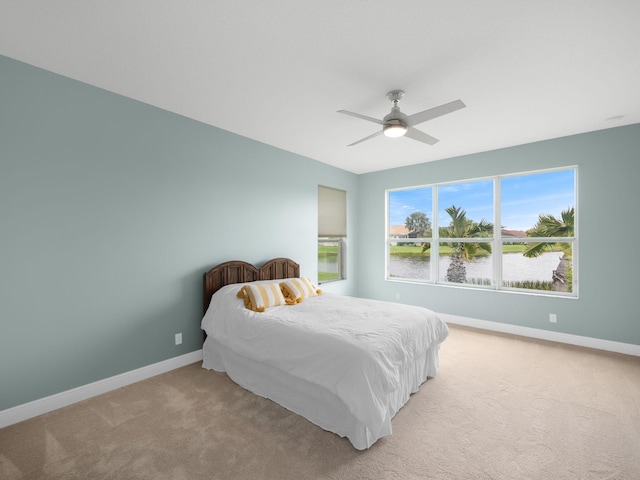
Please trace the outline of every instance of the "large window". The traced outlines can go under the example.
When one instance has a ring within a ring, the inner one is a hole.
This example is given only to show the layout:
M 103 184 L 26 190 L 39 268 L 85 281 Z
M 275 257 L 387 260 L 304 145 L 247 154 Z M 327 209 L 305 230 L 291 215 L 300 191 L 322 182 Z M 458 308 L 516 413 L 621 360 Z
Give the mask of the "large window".
M 346 195 L 345 191 L 319 185 L 318 190 L 318 283 L 340 280 L 345 278 L 345 270 L 344 265 L 345 257 L 347 225 L 346 216 Z
M 470 287 L 569 296 L 577 296 L 577 288 L 576 167 L 557 170 L 534 172 L 387 191 L 387 279 Z

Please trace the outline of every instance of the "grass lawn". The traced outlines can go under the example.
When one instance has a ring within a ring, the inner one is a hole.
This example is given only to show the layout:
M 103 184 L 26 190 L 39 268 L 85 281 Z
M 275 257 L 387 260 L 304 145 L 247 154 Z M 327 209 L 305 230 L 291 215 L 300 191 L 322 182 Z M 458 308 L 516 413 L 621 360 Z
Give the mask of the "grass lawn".
M 422 246 L 404 245 L 390 246 L 390 254 L 393 255 L 407 256 L 420 255 L 430 256 L 430 251 L 428 250 L 422 254 L 421 250 Z M 524 251 L 525 245 L 503 245 L 503 253 L 520 253 Z M 451 247 L 444 245 L 440 247 L 440 255 L 450 255 L 453 251 Z M 478 256 L 488 255 L 490 254 L 482 250 L 478 250 Z
M 334 263 L 337 261 L 338 253 L 338 245 L 318 245 L 318 260 L 319 262 L 328 260 L 328 263 Z M 324 281 L 334 280 L 339 278 L 339 275 L 335 272 L 326 272 L 318 271 L 318 282 L 321 283 Z

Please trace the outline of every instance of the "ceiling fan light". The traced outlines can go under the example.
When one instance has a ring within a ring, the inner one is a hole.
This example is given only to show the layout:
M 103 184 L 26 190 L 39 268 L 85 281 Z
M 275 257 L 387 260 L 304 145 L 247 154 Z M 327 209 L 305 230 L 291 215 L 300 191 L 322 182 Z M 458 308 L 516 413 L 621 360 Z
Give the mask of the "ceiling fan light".
M 385 136 L 394 138 L 404 136 L 407 131 L 407 126 L 400 124 L 389 124 L 384 126 L 384 134 Z

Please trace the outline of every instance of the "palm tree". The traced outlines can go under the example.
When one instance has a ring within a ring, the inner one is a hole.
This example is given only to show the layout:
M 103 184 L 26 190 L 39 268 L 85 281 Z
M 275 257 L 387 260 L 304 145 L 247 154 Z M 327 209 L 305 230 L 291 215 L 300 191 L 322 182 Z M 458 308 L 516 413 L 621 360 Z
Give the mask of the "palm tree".
M 487 237 L 493 230 L 493 224 L 483 219 L 478 223 L 466 217 L 466 212 L 459 207 L 452 206 L 445 209 L 451 218 L 451 221 L 448 227 L 439 227 L 439 236 L 442 238 L 478 238 Z M 491 243 L 479 241 L 477 242 L 451 242 L 447 244 L 453 249 L 451 262 L 447 270 L 446 280 L 450 282 L 459 283 L 466 283 L 466 269 L 463 261 L 472 262 L 481 250 L 491 254 Z M 430 244 L 426 243 L 422 248 L 423 252 L 430 248 Z
M 538 257 L 546 251 L 552 248 L 559 247 L 563 253 L 557 268 L 553 273 L 552 278 L 555 290 L 562 291 L 568 291 L 571 287 L 571 282 L 567 282 L 567 278 L 571 276 L 572 244 L 568 243 L 548 242 L 537 242 L 528 244 L 522 254 L 528 258 Z M 531 229 L 526 232 L 529 237 L 574 237 L 574 206 L 562 211 L 559 219 L 549 214 L 541 214 L 536 225 Z
M 559 219 L 552 215 L 548 214 L 541 214 L 536 225 L 531 229 L 526 232 L 529 237 L 574 237 L 574 207 L 571 207 L 561 212 L 561 218 Z M 559 244 L 555 242 L 535 242 L 527 245 L 526 249 L 523 251 L 523 255 L 528 258 L 537 257 L 549 249 L 558 246 L 567 254 L 571 256 L 571 245 L 567 243 Z

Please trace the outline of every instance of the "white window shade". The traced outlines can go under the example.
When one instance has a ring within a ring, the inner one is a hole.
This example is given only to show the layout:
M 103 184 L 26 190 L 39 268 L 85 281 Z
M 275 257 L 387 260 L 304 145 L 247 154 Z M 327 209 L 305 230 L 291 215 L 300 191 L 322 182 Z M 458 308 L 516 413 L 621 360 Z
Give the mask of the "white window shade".
M 347 208 L 346 201 L 346 191 L 323 186 L 318 186 L 318 236 L 323 237 L 345 237 L 347 234 L 347 229 L 346 212 Z

